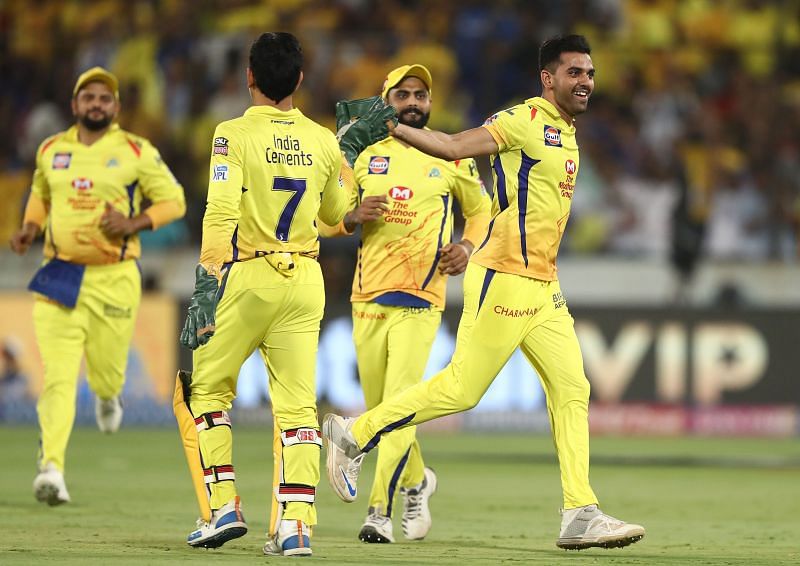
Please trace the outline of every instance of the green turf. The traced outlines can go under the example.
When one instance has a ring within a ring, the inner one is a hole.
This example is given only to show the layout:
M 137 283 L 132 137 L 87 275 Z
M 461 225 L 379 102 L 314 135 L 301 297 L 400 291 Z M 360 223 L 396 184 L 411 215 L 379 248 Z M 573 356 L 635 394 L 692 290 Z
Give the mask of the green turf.
M 327 564 L 666 564 L 800 564 L 798 504 L 800 500 L 800 444 L 797 440 L 635 439 L 594 438 L 592 481 L 607 513 L 644 524 L 648 534 L 642 542 L 624 549 L 565 552 L 554 547 L 559 521 L 560 492 L 558 471 L 549 437 L 516 435 L 482 436 L 428 434 L 422 437 L 427 463 L 435 468 L 440 478 L 439 491 L 431 502 L 435 525 L 425 542 L 404 542 L 396 520 L 397 545 L 364 545 L 355 538 L 365 513 L 365 502 L 374 460 L 370 457 L 361 481 L 361 501 L 348 505 L 335 498 L 323 477 L 318 496 L 320 523 L 313 538 L 314 560 Z M 262 556 L 271 478 L 271 434 L 269 430 L 237 429 L 235 433 L 235 466 L 250 533 L 214 551 L 187 548 L 184 539 L 194 525 L 196 509 L 176 431 L 163 429 L 124 430 L 115 436 L 105 436 L 90 428 L 75 429 L 69 451 L 67 480 L 73 503 L 52 509 L 35 502 L 31 492 L 37 436 L 34 428 L 1 428 L 0 435 L 3 457 L 0 491 L 0 564 L 155 564 L 203 560 L 205 564 L 252 564 L 282 559 Z

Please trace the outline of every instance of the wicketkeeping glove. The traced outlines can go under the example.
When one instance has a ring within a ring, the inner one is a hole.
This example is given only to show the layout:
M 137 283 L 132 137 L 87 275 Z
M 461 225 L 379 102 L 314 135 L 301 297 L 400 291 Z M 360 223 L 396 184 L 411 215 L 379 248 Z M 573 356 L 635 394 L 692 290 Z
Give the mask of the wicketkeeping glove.
M 180 343 L 184 346 L 193 350 L 208 342 L 215 332 L 215 312 L 217 300 L 217 294 L 219 285 L 216 277 L 208 273 L 203 265 L 197 265 L 196 270 L 196 284 L 190 303 L 184 327 L 180 337 Z
M 396 126 L 398 121 L 395 109 L 387 104 L 380 96 L 370 98 L 337 102 L 336 109 L 339 145 L 348 163 L 352 167 L 361 151 L 370 145 L 387 137 L 389 132 L 386 122 L 391 121 Z

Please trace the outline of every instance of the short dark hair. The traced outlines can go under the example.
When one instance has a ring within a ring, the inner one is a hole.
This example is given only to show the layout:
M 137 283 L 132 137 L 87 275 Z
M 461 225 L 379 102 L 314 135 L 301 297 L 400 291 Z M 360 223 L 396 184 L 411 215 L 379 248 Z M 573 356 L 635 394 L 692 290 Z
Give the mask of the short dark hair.
M 565 52 L 575 52 L 589 54 L 592 52 L 588 42 L 583 35 L 573 35 L 564 36 L 560 35 L 547 39 L 541 45 L 539 53 L 539 65 L 540 71 L 546 68 L 552 72 L 552 65 L 559 62 L 561 54 Z
M 297 38 L 289 32 L 268 32 L 261 35 L 252 45 L 249 56 L 249 65 L 254 77 L 256 85 L 263 94 L 272 100 L 279 102 L 293 93 L 298 83 L 303 64 L 303 55 L 302 48 Z

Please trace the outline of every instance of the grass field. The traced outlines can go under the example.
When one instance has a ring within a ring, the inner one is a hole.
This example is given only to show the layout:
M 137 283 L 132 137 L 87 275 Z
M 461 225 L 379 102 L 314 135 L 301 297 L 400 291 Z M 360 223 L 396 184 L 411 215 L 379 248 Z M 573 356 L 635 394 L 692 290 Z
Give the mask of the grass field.
M 360 482 L 361 500 L 349 505 L 339 502 L 323 477 L 318 494 L 320 523 L 313 538 L 314 560 L 327 564 L 640 564 L 644 565 L 725 564 L 800 564 L 800 514 L 800 442 L 791 440 L 593 438 L 592 483 L 607 513 L 646 525 L 646 539 L 626 549 L 564 552 L 554 546 L 559 524 L 560 489 L 558 471 L 549 437 L 519 435 L 481 436 L 427 434 L 422 437 L 427 463 L 436 469 L 441 483 L 432 503 L 434 526 L 426 541 L 404 542 L 398 520 L 395 524 L 396 545 L 365 545 L 355 538 L 363 520 L 374 458 L 369 458 Z M 67 481 L 73 503 L 51 509 L 36 502 L 31 493 L 37 437 L 35 428 L 0 428 L 3 459 L 0 492 L 0 564 L 157 564 L 203 560 L 205 564 L 249 564 L 287 559 L 262 556 L 271 478 L 271 431 L 241 428 L 235 431 L 235 461 L 238 483 L 251 532 L 215 551 L 188 548 L 184 541 L 197 512 L 176 430 L 164 429 L 125 429 L 115 436 L 105 436 L 90 428 L 75 429 L 69 451 Z

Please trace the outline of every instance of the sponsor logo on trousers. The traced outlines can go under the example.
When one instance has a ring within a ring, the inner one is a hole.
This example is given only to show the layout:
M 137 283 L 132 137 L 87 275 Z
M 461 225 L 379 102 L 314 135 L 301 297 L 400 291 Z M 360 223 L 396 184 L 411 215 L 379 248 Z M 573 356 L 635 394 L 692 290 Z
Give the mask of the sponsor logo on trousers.
M 353 314 L 354 317 L 359 319 L 376 320 L 386 320 L 386 313 L 373 313 L 357 311 L 354 311 Z
M 524 309 L 514 309 L 505 307 L 501 305 L 494 305 L 494 312 L 499 315 L 513 318 L 533 316 L 537 313 L 538 309 L 529 307 Z

